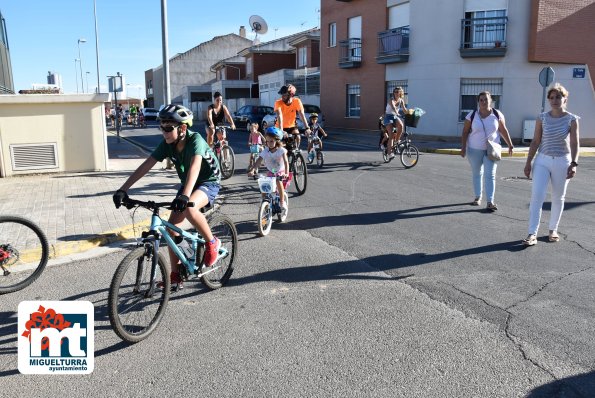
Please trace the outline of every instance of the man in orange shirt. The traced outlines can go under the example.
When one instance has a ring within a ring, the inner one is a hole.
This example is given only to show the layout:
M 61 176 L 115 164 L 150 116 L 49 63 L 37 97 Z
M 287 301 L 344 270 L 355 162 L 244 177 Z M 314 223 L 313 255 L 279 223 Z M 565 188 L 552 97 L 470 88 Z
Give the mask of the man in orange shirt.
M 308 120 L 305 116 L 303 104 L 299 98 L 294 98 L 296 91 L 295 86 L 289 84 L 286 86 L 282 86 L 278 93 L 281 94 L 281 98 L 275 101 L 274 109 L 277 114 L 277 126 L 288 134 L 292 134 L 296 143 L 296 147 L 299 148 L 300 144 L 300 138 L 299 131 L 296 124 L 296 119 L 298 112 L 306 130 L 306 134 L 308 134 L 310 130 Z

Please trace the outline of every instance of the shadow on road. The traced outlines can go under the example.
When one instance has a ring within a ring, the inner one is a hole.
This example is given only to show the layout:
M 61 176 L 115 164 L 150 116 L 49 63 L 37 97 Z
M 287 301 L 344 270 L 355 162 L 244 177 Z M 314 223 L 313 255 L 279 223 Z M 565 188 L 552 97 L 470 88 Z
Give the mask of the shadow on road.
M 526 395 L 526 398 L 540 398 L 563 397 L 591 397 L 595 396 L 595 372 L 591 372 L 560 379 L 538 387 L 536 388 Z

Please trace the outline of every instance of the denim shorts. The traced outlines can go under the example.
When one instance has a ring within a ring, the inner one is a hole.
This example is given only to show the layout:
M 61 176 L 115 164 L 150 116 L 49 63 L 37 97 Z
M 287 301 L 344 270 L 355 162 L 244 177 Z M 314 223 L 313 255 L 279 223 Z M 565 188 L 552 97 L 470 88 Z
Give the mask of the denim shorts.
M 206 182 L 202 184 L 195 186 L 193 191 L 200 190 L 206 194 L 210 205 L 212 206 L 215 199 L 220 189 L 220 184 L 213 182 Z M 182 194 L 184 188 L 183 186 L 178 190 L 177 196 Z
M 387 126 L 389 124 L 394 124 L 395 120 L 398 117 L 392 114 L 386 114 L 384 115 L 384 119 L 383 121 L 385 126 Z

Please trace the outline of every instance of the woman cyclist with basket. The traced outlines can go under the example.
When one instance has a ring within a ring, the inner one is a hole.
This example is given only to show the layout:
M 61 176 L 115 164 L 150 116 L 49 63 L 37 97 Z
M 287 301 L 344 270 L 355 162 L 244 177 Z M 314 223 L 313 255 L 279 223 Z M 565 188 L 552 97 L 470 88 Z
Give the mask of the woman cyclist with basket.
M 401 120 L 408 111 L 405 105 L 404 96 L 404 91 L 402 87 L 396 87 L 393 91 L 392 97 L 387 103 L 384 119 L 384 125 L 386 126 L 386 130 L 388 134 L 388 145 L 387 150 L 390 160 L 396 156 L 393 152 L 393 143 L 395 139 L 398 143 L 403 130 L 403 121 Z M 393 127 L 396 127 L 396 131 L 393 134 Z M 384 141 L 381 145 L 385 145 Z
M 254 170 L 258 168 L 263 161 L 268 171 L 267 176 L 280 176 L 284 177 L 284 181 L 277 180 L 277 187 L 280 198 L 280 204 L 282 211 L 282 217 L 286 217 L 287 209 L 285 189 L 288 179 L 289 161 L 288 163 L 287 151 L 283 146 L 281 142 L 283 135 L 283 131 L 275 127 L 271 126 L 265 130 L 265 148 L 260 154 L 254 165 L 249 169 L 248 173 L 249 177 L 254 175 Z

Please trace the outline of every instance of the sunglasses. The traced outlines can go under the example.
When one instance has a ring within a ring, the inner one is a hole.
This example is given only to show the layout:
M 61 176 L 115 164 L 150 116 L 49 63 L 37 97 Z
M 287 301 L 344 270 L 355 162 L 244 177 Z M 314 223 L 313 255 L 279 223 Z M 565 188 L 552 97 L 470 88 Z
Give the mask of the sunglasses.
M 178 126 L 166 125 L 160 125 L 160 129 L 165 132 L 167 133 L 171 132 L 175 129 L 179 127 L 179 124 Z

